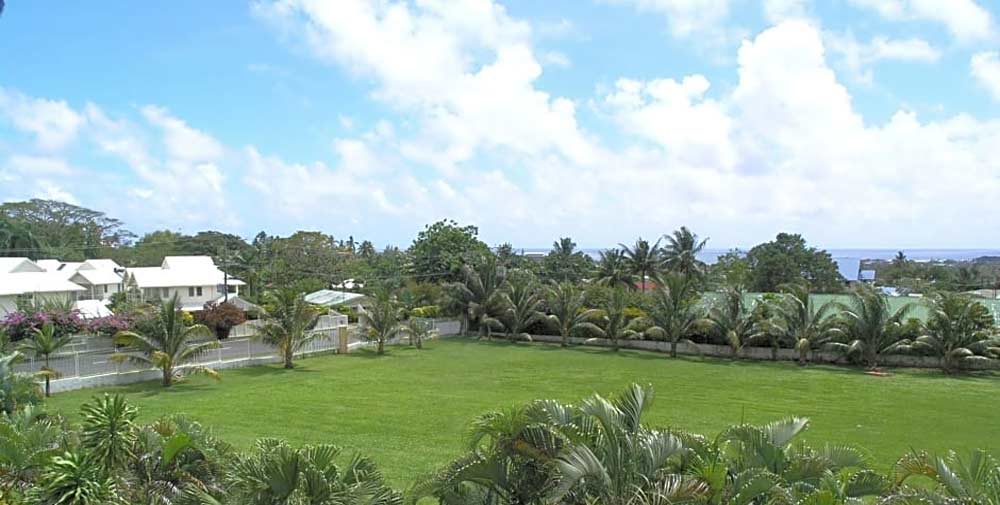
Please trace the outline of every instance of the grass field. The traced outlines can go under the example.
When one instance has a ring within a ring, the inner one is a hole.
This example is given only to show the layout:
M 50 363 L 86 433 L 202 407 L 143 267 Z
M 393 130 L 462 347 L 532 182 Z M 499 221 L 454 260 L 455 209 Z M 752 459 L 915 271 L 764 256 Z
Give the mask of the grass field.
M 98 390 L 84 390 L 58 394 L 49 401 L 52 408 L 76 419 L 79 405 L 101 391 L 122 393 L 140 407 L 143 421 L 182 412 L 214 428 L 220 437 L 243 447 L 264 436 L 285 438 L 294 443 L 329 442 L 374 456 L 394 483 L 401 486 L 452 458 L 462 450 L 467 422 L 477 414 L 541 397 L 573 402 L 593 392 L 613 393 L 631 382 L 653 383 L 658 396 L 646 422 L 710 434 L 743 419 L 758 423 L 789 415 L 807 416 L 813 420 L 805 440 L 817 444 L 827 441 L 852 442 L 867 448 L 885 469 L 910 448 L 933 450 L 982 448 L 999 450 L 1000 418 L 996 412 L 1000 377 L 946 377 L 931 371 L 901 371 L 888 378 L 871 377 L 853 369 L 815 366 L 803 369 L 791 363 L 759 363 L 688 359 L 671 360 L 660 354 L 624 350 L 616 354 L 600 349 L 450 340 L 430 343 L 423 351 L 392 347 L 384 358 L 365 351 L 347 356 L 326 356 L 303 360 L 292 372 L 273 366 L 224 371 L 222 383 L 199 377 L 165 391 L 155 382 Z

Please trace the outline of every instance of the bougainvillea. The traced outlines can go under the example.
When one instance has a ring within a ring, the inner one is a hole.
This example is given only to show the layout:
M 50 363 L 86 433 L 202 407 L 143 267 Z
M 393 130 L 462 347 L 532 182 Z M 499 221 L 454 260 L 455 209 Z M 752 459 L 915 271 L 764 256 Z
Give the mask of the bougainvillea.
M 0 323 L 5 329 L 12 341 L 23 340 L 32 336 L 34 329 L 40 328 L 47 323 L 51 323 L 54 327 L 57 336 L 72 335 L 79 333 L 85 329 L 86 325 L 79 312 L 75 310 L 65 311 L 51 311 L 40 310 L 32 312 L 15 311 L 8 314 Z

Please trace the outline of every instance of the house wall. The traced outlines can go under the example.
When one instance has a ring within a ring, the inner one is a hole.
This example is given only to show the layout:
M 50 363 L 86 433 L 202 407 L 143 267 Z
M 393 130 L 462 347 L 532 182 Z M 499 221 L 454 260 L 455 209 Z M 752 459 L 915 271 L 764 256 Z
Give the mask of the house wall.
M 79 284 L 88 291 L 80 292 L 76 299 L 81 300 L 109 300 L 112 295 L 120 291 L 120 284 L 115 284 L 99 285 Z M 107 289 L 105 292 L 105 285 Z
M 16 295 L 10 295 L 8 296 L 0 296 L 0 316 L 3 316 L 7 314 L 16 310 Z
M 201 286 L 201 295 L 199 296 L 197 290 L 200 286 L 162 288 L 146 288 L 142 289 L 143 297 L 146 300 L 155 299 L 168 300 L 176 294 L 182 306 L 202 306 L 206 303 L 219 299 L 223 294 L 217 286 L 213 285 Z M 149 289 L 155 289 L 156 293 L 149 293 Z M 194 290 L 194 296 L 190 295 L 192 287 Z M 230 294 L 235 296 L 235 292 Z

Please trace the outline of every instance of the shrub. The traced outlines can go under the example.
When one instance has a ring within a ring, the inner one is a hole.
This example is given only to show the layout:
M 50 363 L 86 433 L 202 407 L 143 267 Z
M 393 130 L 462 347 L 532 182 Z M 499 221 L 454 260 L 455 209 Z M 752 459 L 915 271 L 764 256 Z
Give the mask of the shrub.
M 130 331 L 133 327 L 135 322 L 132 316 L 128 314 L 114 314 L 114 315 L 98 318 L 87 321 L 86 326 L 87 331 L 97 336 L 106 337 L 112 337 L 120 331 Z
M 246 313 L 231 303 L 224 303 L 218 304 L 211 302 L 205 305 L 204 310 L 198 312 L 195 319 L 200 323 L 210 328 L 216 334 L 217 338 L 222 339 L 228 338 L 230 331 L 233 327 L 246 321 Z
M 55 335 L 59 337 L 76 334 L 84 330 L 85 324 L 77 310 L 55 311 L 38 310 L 33 312 L 17 311 L 9 313 L 0 324 L 6 331 L 11 341 L 17 341 L 32 337 L 34 329 L 39 329 L 47 323 L 51 323 L 55 329 Z
M 428 305 L 426 306 L 416 307 L 409 312 L 412 317 L 423 318 L 433 318 L 440 317 L 441 313 L 441 308 L 436 305 Z

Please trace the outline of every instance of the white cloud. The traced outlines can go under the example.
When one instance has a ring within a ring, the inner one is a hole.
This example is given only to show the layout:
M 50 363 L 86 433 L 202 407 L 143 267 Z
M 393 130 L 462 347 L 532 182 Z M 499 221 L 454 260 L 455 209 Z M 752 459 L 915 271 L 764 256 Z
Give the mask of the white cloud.
M 59 201 L 75 205 L 80 205 L 76 197 L 53 181 L 46 179 L 39 179 L 35 181 L 36 190 L 32 197 L 36 198 Z
M 994 22 L 989 11 L 975 0 L 849 0 L 852 4 L 874 10 L 887 19 L 899 21 L 927 21 L 941 23 L 958 39 L 965 41 L 985 40 L 994 37 Z
M 547 51 L 542 53 L 540 58 L 542 63 L 545 65 L 549 65 L 563 68 L 567 68 L 571 66 L 571 60 L 566 54 L 558 51 Z
M 211 136 L 189 126 L 184 121 L 172 116 L 165 108 L 149 105 L 141 109 L 142 114 L 149 123 L 161 129 L 163 133 L 163 141 L 168 153 L 171 157 L 186 161 L 199 161 L 216 160 L 222 157 L 223 151 L 221 144 Z
M 806 17 L 810 0 L 764 0 L 763 5 L 765 18 L 771 22 L 776 24 L 788 19 Z
M 990 93 L 995 101 L 1000 102 L 1000 52 L 995 51 L 991 52 L 983 52 L 973 55 L 971 62 L 971 73 L 976 80 Z
M 0 86 L 0 115 L 6 116 L 17 129 L 34 135 L 38 147 L 43 150 L 50 151 L 62 149 L 75 139 L 78 131 L 83 125 L 85 121 L 83 117 L 75 111 L 64 101 L 49 100 L 30 97 L 17 92 L 6 91 Z
M 728 18 L 730 6 L 730 0 L 608 0 L 614 3 L 628 4 L 642 11 L 656 12 L 666 17 L 671 33 L 677 37 L 685 37 L 700 32 L 719 30 L 720 25 Z
M 877 36 L 867 42 L 859 42 L 849 30 L 842 34 L 830 32 L 826 34 L 825 42 L 830 51 L 839 55 L 844 65 L 854 79 L 864 83 L 871 84 L 873 80 L 873 71 L 871 67 L 880 61 L 895 61 L 925 63 L 935 63 L 941 58 L 941 52 L 926 41 L 919 38 L 893 39 L 883 36 Z

